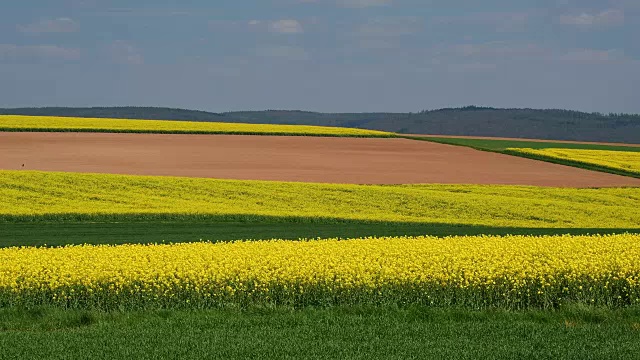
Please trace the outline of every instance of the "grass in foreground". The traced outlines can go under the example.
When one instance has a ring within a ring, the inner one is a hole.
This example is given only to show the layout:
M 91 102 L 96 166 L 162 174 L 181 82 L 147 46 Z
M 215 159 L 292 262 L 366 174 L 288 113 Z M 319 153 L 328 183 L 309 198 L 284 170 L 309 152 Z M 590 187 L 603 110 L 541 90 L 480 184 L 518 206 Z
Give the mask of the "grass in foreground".
M 181 358 L 200 359 L 222 358 L 299 359 L 405 359 L 414 358 L 437 359 L 503 359 L 507 358 L 568 359 L 637 359 L 640 351 L 640 311 L 636 308 L 613 310 L 570 306 L 556 311 L 507 312 L 494 310 L 474 311 L 456 309 L 412 308 L 375 308 L 357 307 L 326 309 L 284 310 L 255 310 L 161 311 L 130 312 L 64 311 L 48 308 L 22 309 L 0 309 L 0 359 L 133 359 Z
M 554 148 L 541 149 L 521 148 L 507 148 L 504 153 L 526 156 L 527 157 L 581 167 L 590 169 L 603 171 L 640 178 L 640 152 L 619 151 L 597 150 L 574 149 Z
M 104 132 L 137 133 L 165 133 L 188 134 L 240 134 L 263 135 L 290 135 L 368 137 L 394 137 L 394 133 L 370 130 L 348 128 L 296 125 L 243 124 L 239 123 L 200 122 L 158 120 L 144 120 L 93 118 L 54 117 L 34 116 L 0 115 L 0 131 L 33 131 L 56 132 Z
M 383 223 L 420 223 L 520 228 L 640 228 L 640 188 L 575 189 L 516 186 L 432 185 L 408 185 L 386 186 L 320 184 L 162 177 L 22 171 L 0 171 L 0 222 L 71 221 L 130 222 L 134 220 L 144 221 L 261 222 L 299 223 L 308 222 L 337 224 L 348 221 Z
M 312 306 L 410 304 L 433 306 L 457 306 L 475 309 L 491 307 L 510 309 L 537 308 L 554 308 L 565 302 L 614 307 L 640 305 L 640 235 L 624 234 L 606 236 L 496 237 L 486 236 L 437 238 L 433 237 L 371 238 L 356 240 L 270 241 L 157 245 L 84 246 L 57 248 L 37 248 L 29 247 L 0 249 L 0 306 L 26 306 L 53 305 L 66 308 L 129 309 L 154 308 L 195 308 L 265 306 Z

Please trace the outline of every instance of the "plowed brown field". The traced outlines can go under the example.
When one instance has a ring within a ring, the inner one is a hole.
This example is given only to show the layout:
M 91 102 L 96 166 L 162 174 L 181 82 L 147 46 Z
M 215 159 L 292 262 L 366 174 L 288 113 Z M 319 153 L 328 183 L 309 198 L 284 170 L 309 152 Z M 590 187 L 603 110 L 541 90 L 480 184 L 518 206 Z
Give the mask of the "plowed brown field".
M 13 169 L 202 177 L 219 178 L 367 184 L 434 183 L 463 184 L 507 184 L 574 187 L 640 186 L 640 179 L 619 176 L 500 154 L 479 151 L 464 147 L 403 139 L 335 138 L 271 136 L 123 134 L 101 133 L 20 133 L 0 132 L 0 169 Z

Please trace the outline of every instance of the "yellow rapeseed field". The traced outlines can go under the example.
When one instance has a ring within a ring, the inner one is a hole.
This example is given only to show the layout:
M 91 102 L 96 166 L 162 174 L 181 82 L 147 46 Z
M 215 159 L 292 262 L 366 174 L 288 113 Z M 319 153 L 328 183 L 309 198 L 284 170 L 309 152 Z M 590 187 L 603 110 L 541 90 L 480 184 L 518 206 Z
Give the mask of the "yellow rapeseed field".
M 129 308 L 153 308 L 237 306 L 257 305 L 320 306 L 351 304 L 416 304 L 444 306 L 523 308 L 556 306 L 566 301 L 606 306 L 624 306 L 640 303 L 640 234 L 622 234 L 601 236 L 550 236 L 538 237 L 518 236 L 496 237 L 487 236 L 439 238 L 429 237 L 372 238 L 356 240 L 268 241 L 224 243 L 202 243 L 159 245 L 75 246 L 56 248 L 37 248 L 29 247 L 0 249 L 0 306 L 54 305 L 64 307 Z
M 267 217 L 275 221 L 312 221 L 331 222 L 343 220 L 456 224 L 509 227 L 566 228 L 640 228 L 640 188 L 575 189 L 520 186 L 427 185 L 376 186 L 372 185 L 351 185 L 209 179 L 27 171 L 0 171 L 0 221 L 38 221 L 139 219 L 143 220 L 174 219 L 263 220 Z
M 0 130 L 9 131 L 63 131 L 86 132 L 125 132 L 148 133 L 179 133 L 202 134 L 242 134 L 285 135 L 334 136 L 379 137 L 390 137 L 395 135 L 387 132 L 360 129 L 316 126 L 255 124 L 210 122 L 171 121 L 165 120 L 141 120 L 98 118 L 55 117 L 33 116 L 0 115 Z
M 598 150 L 576 149 L 550 148 L 540 149 L 518 148 L 509 148 L 508 151 L 527 155 L 532 155 L 550 159 L 561 160 L 587 165 L 595 165 L 603 168 L 622 171 L 640 176 L 640 152 L 618 151 Z

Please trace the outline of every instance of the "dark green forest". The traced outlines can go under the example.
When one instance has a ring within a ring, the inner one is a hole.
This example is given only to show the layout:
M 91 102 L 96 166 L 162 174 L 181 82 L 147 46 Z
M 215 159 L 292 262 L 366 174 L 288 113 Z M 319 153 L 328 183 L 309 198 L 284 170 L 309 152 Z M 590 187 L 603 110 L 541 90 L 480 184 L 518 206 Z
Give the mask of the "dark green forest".
M 606 114 L 554 109 L 503 109 L 488 107 L 468 106 L 460 108 L 448 108 L 410 113 L 324 113 L 290 110 L 243 111 L 218 113 L 170 108 L 150 107 L 107 107 L 75 108 L 55 107 L 0 109 L 0 114 L 122 118 L 228 122 L 318 125 L 362 128 L 412 134 L 457 135 L 528 138 L 556 140 L 595 141 L 631 143 L 640 143 L 640 114 Z

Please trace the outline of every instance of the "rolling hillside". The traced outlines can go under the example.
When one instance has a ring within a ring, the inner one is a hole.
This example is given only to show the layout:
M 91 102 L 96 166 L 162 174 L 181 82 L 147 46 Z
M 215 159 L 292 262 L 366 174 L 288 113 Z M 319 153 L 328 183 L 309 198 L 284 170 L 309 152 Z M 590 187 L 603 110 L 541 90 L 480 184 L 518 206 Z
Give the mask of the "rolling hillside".
M 556 140 L 593 141 L 631 143 L 640 143 L 640 115 L 588 113 L 564 110 L 508 109 L 469 106 L 461 108 L 451 108 L 411 113 L 319 113 L 315 112 L 275 110 L 216 113 L 190 110 L 149 107 L 33 108 L 0 109 L 0 114 L 93 117 L 105 117 L 143 119 L 156 119 L 202 121 L 314 125 L 351 127 L 402 133 L 530 138 Z

